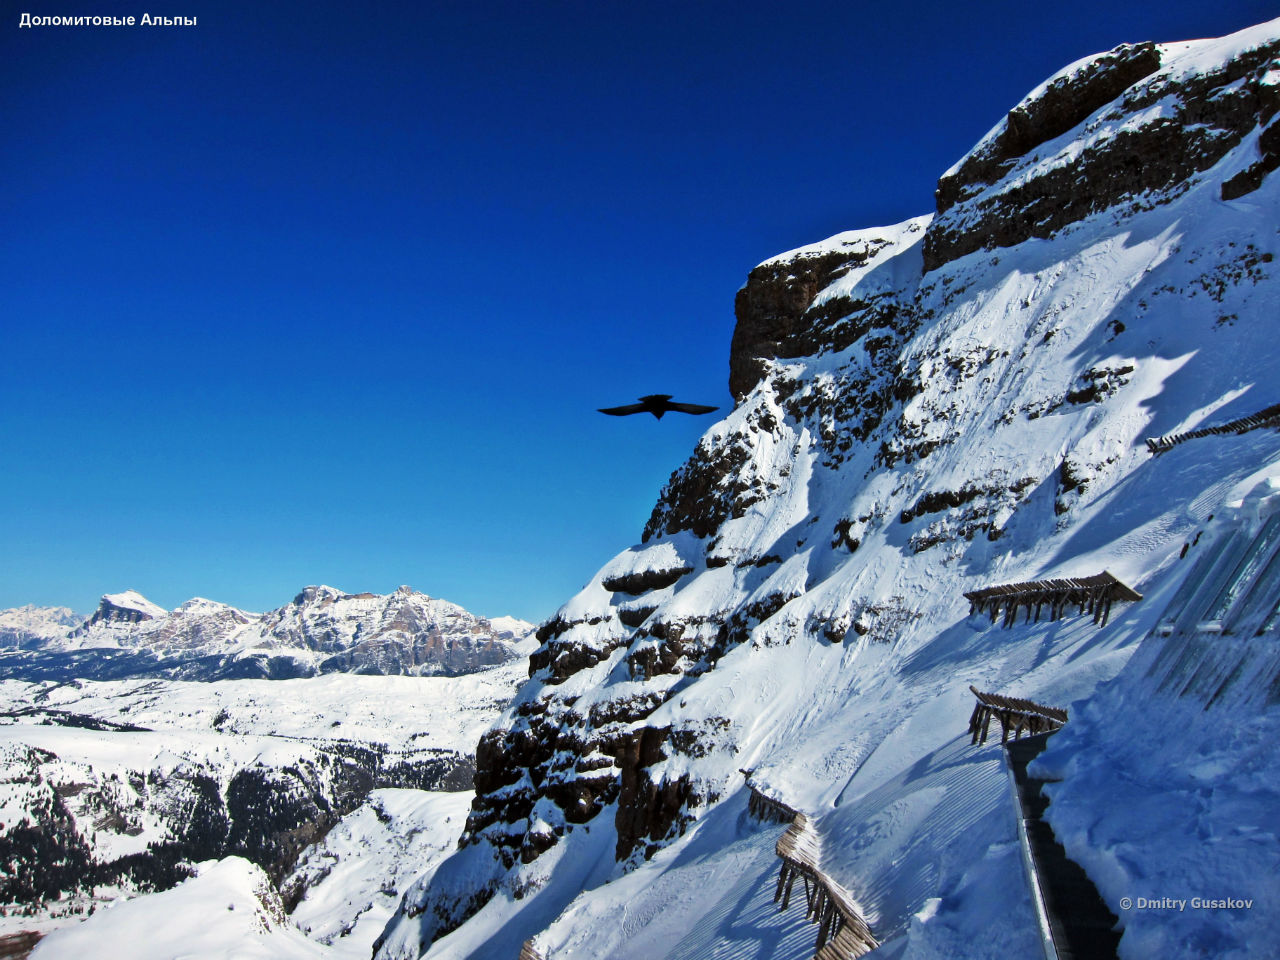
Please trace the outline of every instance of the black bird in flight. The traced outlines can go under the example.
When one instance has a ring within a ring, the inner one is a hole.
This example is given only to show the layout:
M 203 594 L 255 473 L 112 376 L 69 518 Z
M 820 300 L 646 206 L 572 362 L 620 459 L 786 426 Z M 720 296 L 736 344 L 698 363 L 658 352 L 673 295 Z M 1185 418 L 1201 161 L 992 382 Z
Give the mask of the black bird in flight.
M 607 408 L 598 408 L 600 412 L 613 416 L 624 416 L 641 413 L 650 413 L 660 420 L 666 412 L 673 411 L 689 414 L 698 415 L 711 413 L 720 407 L 676 402 L 671 401 L 671 395 L 663 394 L 642 396 L 639 403 Z

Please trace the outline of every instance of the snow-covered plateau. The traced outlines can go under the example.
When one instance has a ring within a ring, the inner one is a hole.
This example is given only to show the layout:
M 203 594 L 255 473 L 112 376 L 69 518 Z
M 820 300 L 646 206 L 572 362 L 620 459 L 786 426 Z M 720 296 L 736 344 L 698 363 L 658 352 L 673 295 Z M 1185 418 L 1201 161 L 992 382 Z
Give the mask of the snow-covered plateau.
M 204 856 L 204 831 L 177 837 L 189 877 L 173 889 L 118 904 L 46 939 L 33 955 L 44 960 L 137 944 L 154 926 L 161 955 L 318 957 L 369 945 L 379 960 L 814 958 L 816 934 L 800 895 L 779 911 L 777 844 L 791 815 L 828 894 L 865 919 L 886 960 L 1045 956 L 1040 907 L 1028 883 L 1016 805 L 999 740 L 973 744 L 967 727 L 976 689 L 1066 709 L 1068 720 L 1030 770 L 1048 781 L 1046 820 L 1117 918 L 1123 959 L 1272 956 L 1280 939 L 1274 812 L 1280 808 L 1280 433 L 1280 343 L 1273 331 L 1280 300 L 1280 19 L 1216 40 L 1130 45 L 1074 63 L 1035 89 L 939 180 L 935 213 L 889 227 L 853 230 L 765 261 L 738 292 L 729 374 L 736 405 L 672 475 L 641 535 L 539 628 L 526 679 L 506 707 L 448 734 L 475 744 L 474 798 L 458 800 L 375 789 L 349 810 L 327 798 L 352 768 L 328 756 L 324 694 L 270 737 L 278 713 L 218 682 L 188 702 L 183 684 L 5 685 L 14 724 L 0 820 L 39 816 L 72 824 L 48 874 L 99 848 L 119 859 L 159 829 L 155 809 L 227 796 L 233 778 L 291 770 L 292 784 L 260 791 L 280 799 L 325 797 L 333 813 L 324 838 L 246 823 L 243 843 Z M 1107 614 L 1016 606 L 1010 619 L 972 608 L 965 594 L 991 587 L 1093 577 L 1107 571 L 1131 590 Z M 384 756 L 410 748 L 421 720 L 343 715 L 338 729 L 393 727 Z M 343 677 L 289 683 L 417 683 L 431 678 Z M 280 846 L 264 866 L 246 863 L 264 835 Z M 21 713 L 29 704 L 64 722 L 43 729 Z M 834 940 L 821 959 L 857 955 Z M 70 729 L 72 716 L 112 729 Z M 357 863 L 362 848 L 386 866 Z

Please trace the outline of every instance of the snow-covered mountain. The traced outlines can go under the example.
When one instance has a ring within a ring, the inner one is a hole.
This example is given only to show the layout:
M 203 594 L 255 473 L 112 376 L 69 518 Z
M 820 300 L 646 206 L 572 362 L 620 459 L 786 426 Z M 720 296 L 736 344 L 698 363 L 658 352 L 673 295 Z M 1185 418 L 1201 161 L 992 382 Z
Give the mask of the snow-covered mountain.
M 33 647 L 37 648 L 67 635 L 69 631 L 84 621 L 84 617 L 65 607 L 39 607 L 32 604 L 17 608 L 0 610 L 0 650 Z
M 260 615 L 202 598 L 191 599 L 169 612 L 134 591 L 104 595 L 95 613 L 73 630 L 66 612 L 25 608 L 0 613 L 0 625 L 23 652 L 0 657 L 0 676 L 28 679 L 117 678 L 144 676 L 199 680 L 260 677 L 280 679 L 336 672 L 421 675 L 458 675 L 511 660 L 534 625 L 507 617 L 490 620 L 473 615 L 458 605 L 401 586 L 392 595 L 348 594 L 327 586 L 309 586 L 283 607 Z
M 1280 404 L 1280 346 L 1272 332 L 1279 301 L 1280 20 L 1218 40 L 1130 45 L 1071 65 L 1033 91 L 939 181 L 935 213 L 894 226 L 850 231 L 759 264 L 738 293 L 729 382 L 737 404 L 672 476 L 642 534 L 540 628 L 529 681 L 477 750 L 476 795 L 459 851 L 411 889 L 380 940 L 378 958 L 515 956 L 526 939 L 557 960 L 756 955 L 811 957 L 813 940 L 781 928 L 771 901 L 777 829 L 746 816 L 747 784 L 807 814 L 821 839 L 822 865 L 852 896 L 893 958 L 1034 956 L 1041 951 L 998 745 L 969 746 L 970 686 L 1069 707 L 1073 723 L 1107 723 L 1079 706 L 1122 670 L 1189 568 L 1180 558 L 1212 517 L 1280 473 L 1280 438 L 1272 428 L 1209 435 L 1155 455 L 1143 440 L 1226 423 Z M 1273 869 L 1274 843 L 1266 824 L 1247 824 L 1261 842 L 1231 844 L 1231 864 L 1207 858 L 1201 874 L 1156 870 L 1154 861 L 1205 844 L 1194 816 L 1161 820 L 1162 843 L 1142 846 L 1143 861 L 1088 856 L 1089 814 L 1112 802 L 1101 788 L 1082 800 L 1064 784 L 1068 850 L 1089 868 L 1112 871 L 1100 887 L 1127 929 L 1159 920 L 1125 913 L 1119 896 L 1182 896 L 1141 887 L 1146 870 L 1200 893 Z M 972 609 L 964 593 L 995 585 L 1106 572 L 1145 595 L 1099 626 L 1088 616 L 1002 626 Z M 1161 941 L 1163 956 L 1248 956 L 1248 943 L 1280 942 L 1274 910 L 1223 919 L 1202 912 L 1190 941 Z M 1279 801 L 1276 755 L 1253 752 L 1250 788 Z M 1187 803 L 1238 775 L 1229 759 L 1198 767 Z M 1143 934 L 1125 935 L 1122 956 L 1146 956 Z

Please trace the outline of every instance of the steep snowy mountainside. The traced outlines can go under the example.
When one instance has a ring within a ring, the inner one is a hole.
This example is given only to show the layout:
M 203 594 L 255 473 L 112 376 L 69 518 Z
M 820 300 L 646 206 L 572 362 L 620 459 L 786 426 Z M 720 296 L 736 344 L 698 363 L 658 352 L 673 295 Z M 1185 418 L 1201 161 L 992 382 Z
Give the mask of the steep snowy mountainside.
M 1274 811 L 1280 807 L 1280 766 L 1275 745 L 1280 734 L 1280 554 L 1280 474 L 1228 501 L 1195 537 L 1154 628 L 1117 677 L 1102 687 L 1035 763 L 1035 774 L 1062 781 L 1050 785 L 1049 819 L 1068 852 L 1084 865 L 1109 901 L 1120 904 L 1126 931 L 1120 949 L 1123 957 L 1179 956 L 1189 943 L 1202 955 L 1245 958 L 1269 955 L 1280 940 L 1280 918 L 1268 906 L 1280 899 L 1280 879 L 1273 868 L 1276 846 Z
M 39 607 L 32 604 L 0 611 L 0 649 L 36 647 L 44 646 L 47 642 L 63 637 L 73 628 L 84 621 L 84 617 L 65 607 Z
M 264 614 L 251 613 L 207 599 L 195 598 L 168 612 L 133 591 L 103 597 L 98 610 L 76 630 L 41 628 L 40 635 L 22 644 L 25 653 L 0 659 L 0 675 L 34 680 L 82 677 L 106 680 L 140 675 L 197 680 L 261 677 L 277 679 L 335 672 L 424 675 L 458 675 L 502 663 L 517 657 L 519 644 L 533 632 L 533 625 L 508 617 L 491 620 L 475 616 L 458 605 L 403 587 L 388 595 L 348 594 L 328 586 L 310 586 L 285 606 Z
M 1115 675 L 1154 624 L 1155 601 L 1122 608 L 1100 629 L 1088 617 L 999 628 L 970 612 L 963 592 L 996 584 L 1110 572 L 1149 598 L 1166 596 L 1183 546 L 1232 492 L 1274 472 L 1280 441 L 1274 429 L 1211 438 L 1153 457 L 1143 438 L 1229 421 L 1280 402 L 1280 348 L 1271 332 L 1278 305 L 1280 179 L 1269 175 L 1280 20 L 1219 40 L 1127 47 L 1072 65 L 1033 93 L 940 182 L 937 214 L 890 227 L 851 231 L 760 264 L 737 296 L 729 379 L 737 404 L 669 480 L 641 536 L 539 629 L 529 682 L 477 750 L 476 795 L 460 851 L 409 893 L 381 939 L 379 958 L 496 956 L 534 935 L 555 957 L 620 957 L 618 938 L 585 936 L 582 924 L 627 904 L 626 949 L 636 956 L 680 956 L 660 918 L 682 876 L 698 875 L 698 903 L 723 921 L 712 939 L 751 938 L 738 910 L 724 813 L 750 783 L 810 815 L 829 844 L 831 866 L 895 957 L 1023 955 L 1034 917 L 1016 871 L 1016 836 L 994 747 L 967 749 L 970 686 L 1067 706 Z M 1008 903 L 997 917 L 981 904 Z
M 332 948 L 331 959 L 369 960 L 372 944 L 399 903 L 399 897 L 414 879 L 453 852 L 464 824 L 472 793 L 392 789 L 373 790 L 362 806 L 347 816 L 318 844 L 308 850 L 283 886 L 306 890 L 304 896 L 291 913 L 292 920 L 312 939 Z

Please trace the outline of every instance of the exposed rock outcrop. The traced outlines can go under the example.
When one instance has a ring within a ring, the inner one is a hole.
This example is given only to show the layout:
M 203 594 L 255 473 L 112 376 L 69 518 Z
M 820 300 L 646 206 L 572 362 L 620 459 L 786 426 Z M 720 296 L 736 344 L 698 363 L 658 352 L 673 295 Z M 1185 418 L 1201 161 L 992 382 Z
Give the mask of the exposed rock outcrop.
M 103 596 L 97 609 L 85 624 L 76 631 L 74 635 L 79 636 L 83 635 L 96 625 L 129 625 L 164 617 L 166 613 L 164 609 L 152 603 L 135 591 L 130 590 L 120 594 Z
M 1032 238 L 1048 238 L 1069 225 L 1112 208 L 1122 212 L 1171 201 L 1267 122 L 1280 110 L 1280 86 L 1275 81 L 1280 42 L 1269 40 L 1209 69 L 1160 70 L 1160 50 L 1151 44 L 1128 45 L 1069 69 L 1023 101 L 979 146 L 938 182 L 937 211 L 922 249 L 926 272 L 975 251 L 1012 246 Z M 1222 193 L 1228 200 L 1249 182 L 1239 179 Z M 1256 173 L 1265 176 L 1265 158 Z
M 1011 110 L 1001 124 L 954 169 L 940 178 L 936 194 L 938 214 L 944 213 L 957 203 L 974 195 L 1000 180 L 1013 164 L 1033 149 L 1068 132 L 1117 98 L 1133 85 L 1155 73 L 1161 65 L 1160 52 L 1154 43 L 1124 44 L 1056 77 Z

